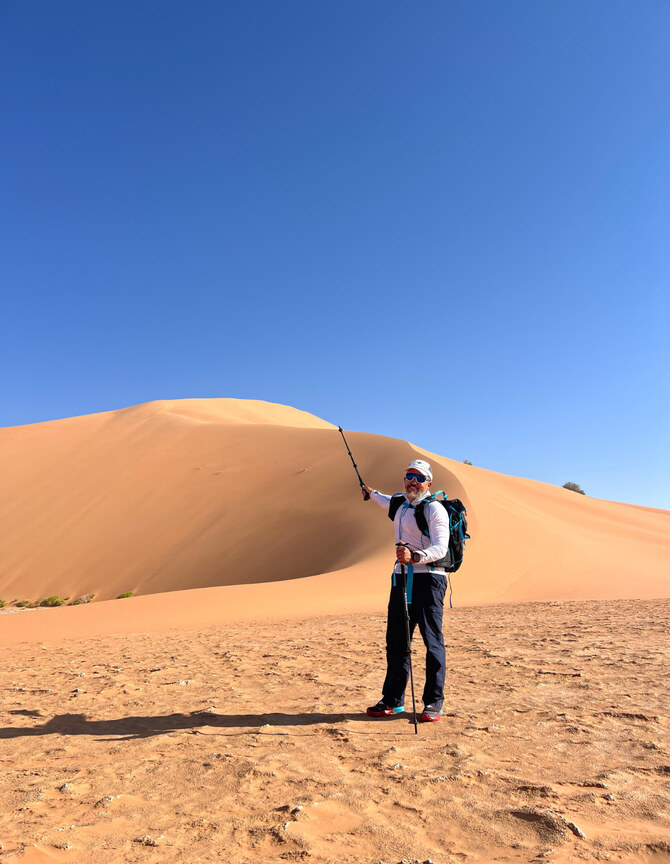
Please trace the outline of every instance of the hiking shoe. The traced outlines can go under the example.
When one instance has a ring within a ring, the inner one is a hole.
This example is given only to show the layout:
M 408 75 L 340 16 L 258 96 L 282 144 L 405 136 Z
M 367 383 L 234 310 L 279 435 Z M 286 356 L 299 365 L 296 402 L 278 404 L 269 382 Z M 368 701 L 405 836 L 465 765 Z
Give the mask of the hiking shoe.
M 443 709 L 439 703 L 435 703 L 433 704 L 425 705 L 422 713 L 419 718 L 419 722 L 435 722 L 439 720 L 443 713 Z
M 373 717 L 378 718 L 398 714 L 404 712 L 404 706 L 389 707 L 383 701 L 379 701 L 376 705 L 367 708 L 366 711 L 367 715 Z

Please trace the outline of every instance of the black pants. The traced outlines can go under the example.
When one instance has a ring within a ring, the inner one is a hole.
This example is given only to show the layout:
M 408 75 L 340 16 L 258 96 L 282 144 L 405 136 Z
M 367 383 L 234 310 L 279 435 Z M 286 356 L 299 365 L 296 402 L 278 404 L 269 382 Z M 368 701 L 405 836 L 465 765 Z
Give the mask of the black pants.
M 423 694 L 423 704 L 442 703 L 444 696 L 445 667 L 446 661 L 442 625 L 446 580 L 444 574 L 414 573 L 412 601 L 409 606 L 410 628 L 410 640 L 417 623 L 426 648 L 426 679 Z M 383 701 L 390 707 L 396 707 L 404 704 L 404 697 L 409 675 L 409 659 L 407 649 L 402 577 L 397 574 L 396 585 L 391 588 L 388 610 L 386 642 L 387 672 L 383 687 Z

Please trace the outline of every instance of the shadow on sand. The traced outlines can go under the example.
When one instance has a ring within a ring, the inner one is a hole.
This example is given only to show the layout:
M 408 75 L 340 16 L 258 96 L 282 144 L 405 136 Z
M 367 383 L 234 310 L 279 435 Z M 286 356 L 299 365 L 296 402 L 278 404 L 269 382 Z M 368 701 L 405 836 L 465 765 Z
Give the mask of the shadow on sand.
M 300 713 L 232 714 L 222 715 L 205 712 L 193 712 L 189 714 L 174 714 L 159 716 L 132 716 L 106 720 L 91 719 L 85 714 L 69 714 L 57 715 L 42 725 L 26 727 L 0 727 L 0 739 L 13 739 L 23 737 L 50 735 L 87 735 L 116 740 L 144 738 L 181 731 L 198 731 L 201 727 L 231 729 L 258 729 L 265 726 L 280 727 L 292 727 L 339 723 L 349 720 L 380 722 L 378 718 L 371 718 L 361 713 L 350 714 Z M 410 715 L 396 715 L 386 718 L 382 718 L 382 722 L 404 719 L 411 719 Z M 34 717 L 37 712 L 20 712 Z

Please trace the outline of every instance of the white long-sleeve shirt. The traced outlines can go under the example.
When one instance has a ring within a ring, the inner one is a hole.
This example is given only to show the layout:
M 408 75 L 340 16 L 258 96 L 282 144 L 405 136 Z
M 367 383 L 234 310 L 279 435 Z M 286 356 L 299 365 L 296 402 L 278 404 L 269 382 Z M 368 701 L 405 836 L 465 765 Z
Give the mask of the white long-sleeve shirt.
M 395 543 L 404 543 L 413 551 L 418 552 L 421 557 L 421 562 L 414 564 L 414 573 L 428 572 L 445 573 L 444 569 L 433 568 L 429 565 L 446 557 L 449 553 L 449 519 L 446 509 L 437 501 L 426 503 L 424 511 L 430 534 L 429 538 L 422 534 L 416 522 L 414 506 L 429 496 L 430 493 L 426 493 L 410 502 L 406 495 L 394 518 Z M 388 513 L 391 496 L 372 490 L 371 498 Z M 396 572 L 400 573 L 400 565 L 396 563 Z

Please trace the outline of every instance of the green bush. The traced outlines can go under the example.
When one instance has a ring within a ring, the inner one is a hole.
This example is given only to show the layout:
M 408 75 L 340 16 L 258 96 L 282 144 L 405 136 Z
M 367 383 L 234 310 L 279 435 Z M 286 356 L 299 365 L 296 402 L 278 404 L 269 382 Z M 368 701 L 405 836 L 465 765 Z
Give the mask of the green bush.
M 20 601 L 17 601 L 15 605 L 18 607 L 25 607 L 30 605 L 30 601 L 28 600 L 24 600 Z
M 63 599 L 58 595 L 52 595 L 48 597 L 33 601 L 23 601 L 17 602 L 16 606 L 23 607 L 34 608 L 43 607 L 50 608 L 64 605 L 67 598 Z
M 122 593 L 115 599 L 123 599 L 128 598 L 133 596 L 133 592 L 131 591 L 130 591 Z
M 50 597 L 44 598 L 39 601 L 39 607 L 55 607 L 64 605 L 65 599 L 60 598 L 59 595 L 51 595 Z
M 586 494 L 579 484 L 570 481 L 563 484 L 563 488 L 568 489 L 576 492 L 580 494 L 585 495 Z
M 471 465 L 473 464 L 470 460 L 466 459 L 464 459 L 463 462 L 464 464 L 472 466 Z
M 0 599 L 0 608 L 1 608 L 5 607 L 6 603 L 5 601 Z

